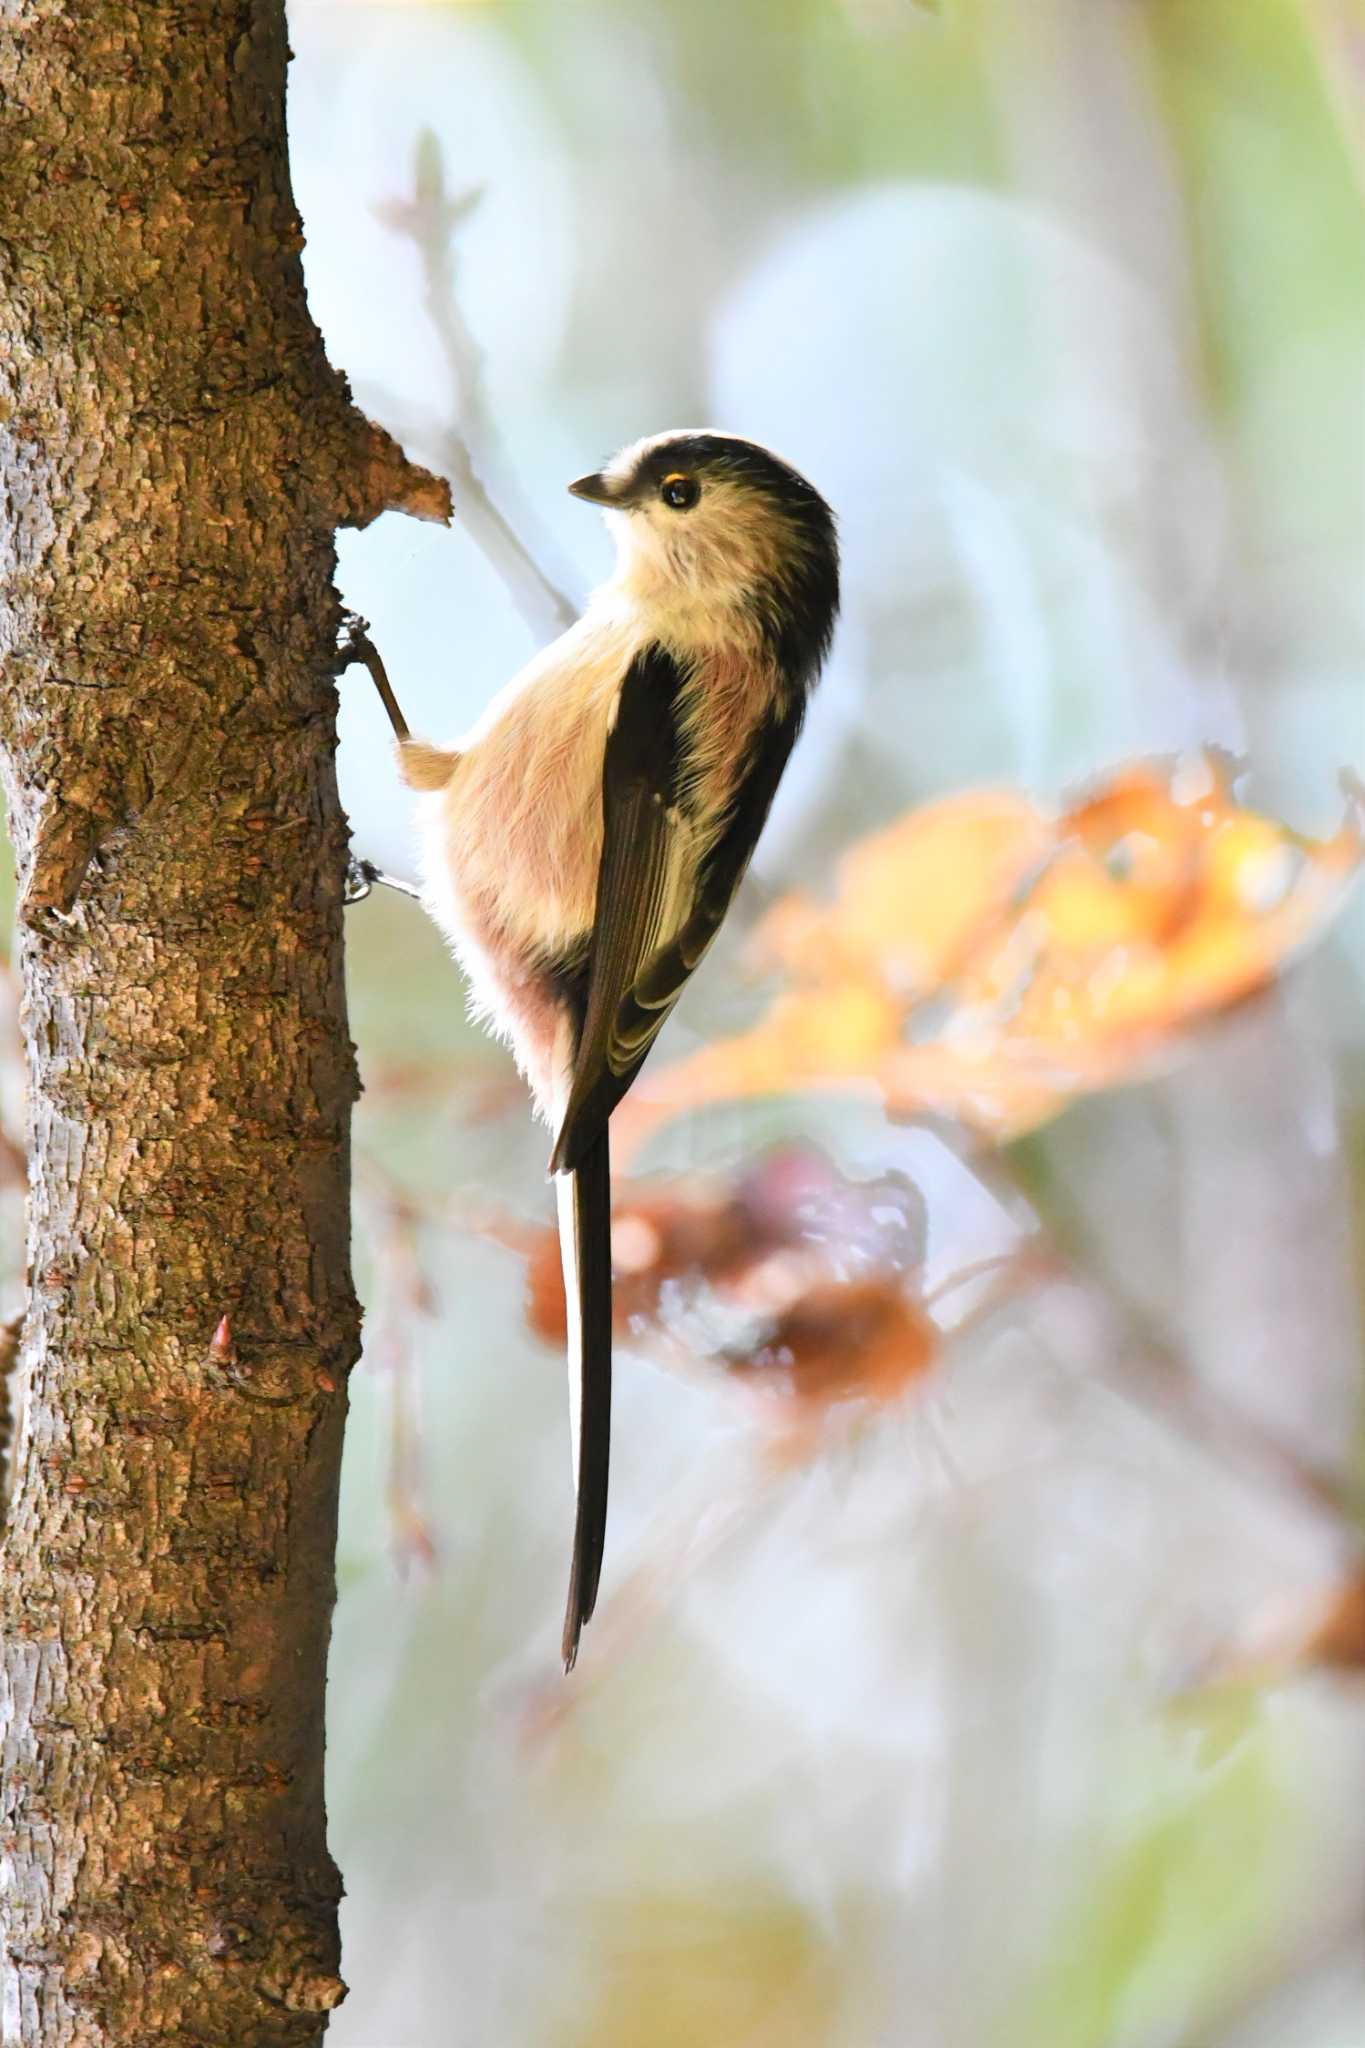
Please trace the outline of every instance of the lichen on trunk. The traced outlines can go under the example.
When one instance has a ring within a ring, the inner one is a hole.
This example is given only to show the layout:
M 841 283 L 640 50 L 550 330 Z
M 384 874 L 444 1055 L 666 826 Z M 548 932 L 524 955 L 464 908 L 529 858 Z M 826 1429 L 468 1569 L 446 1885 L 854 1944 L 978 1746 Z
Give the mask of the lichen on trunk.
M 66 6 L 59 0 L 0 0 L 0 739 L 22 891 L 21 961 L 30 1092 L 29 1298 L 18 1375 L 24 1400 L 0 1579 L 0 1910 L 4 2044 L 314 2043 L 343 1991 L 322 1796 L 322 1710 L 346 1376 L 359 1348 L 348 1248 L 348 1123 L 357 1080 L 346 1024 L 341 945 L 345 829 L 335 782 L 333 530 L 392 506 L 440 518 L 445 494 L 356 412 L 307 314 L 284 133 L 285 32 L 280 0 Z

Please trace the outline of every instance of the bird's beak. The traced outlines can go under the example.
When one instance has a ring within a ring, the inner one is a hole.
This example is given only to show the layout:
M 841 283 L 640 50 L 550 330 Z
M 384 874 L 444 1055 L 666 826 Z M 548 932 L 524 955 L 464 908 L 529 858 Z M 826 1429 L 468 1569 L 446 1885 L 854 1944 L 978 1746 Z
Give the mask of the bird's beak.
M 610 480 L 603 473 L 590 473 L 571 482 L 567 488 L 572 495 L 591 503 L 603 506 L 610 506 L 616 502 L 616 492 Z

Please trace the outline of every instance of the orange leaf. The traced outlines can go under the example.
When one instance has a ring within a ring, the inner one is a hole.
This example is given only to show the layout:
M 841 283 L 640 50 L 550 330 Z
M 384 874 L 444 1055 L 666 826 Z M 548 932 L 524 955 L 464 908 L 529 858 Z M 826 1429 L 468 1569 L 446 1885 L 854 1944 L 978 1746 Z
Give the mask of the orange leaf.
M 635 1087 L 616 1112 L 612 1125 L 615 1156 L 623 1166 L 654 1131 L 683 1110 L 714 1102 L 753 1099 L 797 1089 L 874 1091 L 874 1076 L 883 1056 L 899 1041 L 903 1006 L 873 981 L 852 980 L 822 988 L 801 988 L 776 998 L 767 1018 L 749 1032 L 707 1046 Z
M 1052 821 L 1012 791 L 974 791 L 928 806 L 864 840 L 841 861 L 834 901 L 824 906 L 799 893 L 776 905 L 755 935 L 759 959 L 793 981 L 755 1028 L 644 1077 L 616 1118 L 626 1152 L 683 1109 L 793 1090 L 878 1090 L 894 1112 L 946 1111 L 1000 1138 L 1030 1128 L 1082 1092 L 1134 1077 L 1156 1055 L 1175 1050 L 1191 1027 L 1263 989 L 1333 916 L 1362 861 L 1361 819 L 1352 814 L 1334 838 L 1318 843 L 1242 806 L 1232 794 L 1228 763 L 1211 753 L 1186 762 L 1131 764 Z M 932 1036 L 915 1034 L 928 998 L 937 999 Z
M 1011 892 L 1050 846 L 1048 826 L 1025 798 L 1009 791 L 980 791 L 929 804 L 855 846 L 839 864 L 836 900 L 824 909 L 799 893 L 776 905 L 756 930 L 753 943 L 760 961 L 819 984 L 850 975 L 881 982 L 904 998 L 933 988 L 951 968 L 982 918 L 993 907 L 1005 908 Z

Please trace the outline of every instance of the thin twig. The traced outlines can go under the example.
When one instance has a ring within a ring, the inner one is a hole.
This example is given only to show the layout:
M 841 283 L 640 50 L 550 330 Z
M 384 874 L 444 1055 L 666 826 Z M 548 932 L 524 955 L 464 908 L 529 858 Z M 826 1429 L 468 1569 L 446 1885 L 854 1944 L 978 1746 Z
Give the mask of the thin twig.
M 427 1510 L 422 1435 L 417 1407 L 420 1384 L 411 1338 L 415 1327 L 433 1322 L 438 1308 L 423 1263 L 420 1236 L 424 1215 L 393 1174 L 372 1158 L 359 1182 L 378 1210 L 377 1275 L 380 1289 L 378 1317 L 367 1338 L 366 1356 L 389 1373 L 391 1397 L 387 1492 L 393 1542 L 400 1567 L 412 1561 L 429 1568 L 437 1565 L 439 1553 Z
M 538 561 L 529 546 L 493 500 L 476 466 L 474 443 L 490 444 L 494 435 L 484 394 L 482 353 L 462 314 L 455 286 L 455 235 L 482 197 L 479 188 L 451 197 L 446 193 L 440 143 L 429 129 L 419 137 L 412 198 L 388 202 L 376 210 L 386 225 L 411 239 L 422 265 L 427 307 L 449 370 L 453 416 L 440 435 L 440 462 L 456 487 L 462 523 L 506 585 L 513 602 L 536 634 L 559 633 L 574 622 L 578 610 Z
M 959 1159 L 989 1188 L 1005 1199 L 1022 1200 L 1037 1220 L 1036 1240 L 1039 1250 L 1054 1257 L 1057 1271 L 1078 1286 L 1088 1304 L 1104 1313 L 1115 1341 L 1115 1364 L 1109 1386 L 1150 1413 L 1166 1413 L 1185 1442 L 1197 1444 L 1230 1470 L 1258 1471 L 1312 1504 L 1355 1546 L 1359 1541 L 1359 1524 L 1348 1481 L 1295 1447 L 1252 1413 L 1236 1406 L 1204 1382 L 1187 1355 L 1113 1270 L 1095 1271 L 1090 1238 L 1080 1214 L 1052 1187 L 1045 1207 L 1027 1187 L 1016 1163 L 1008 1153 L 990 1152 L 974 1141 L 952 1143 L 948 1127 L 934 1124 Z

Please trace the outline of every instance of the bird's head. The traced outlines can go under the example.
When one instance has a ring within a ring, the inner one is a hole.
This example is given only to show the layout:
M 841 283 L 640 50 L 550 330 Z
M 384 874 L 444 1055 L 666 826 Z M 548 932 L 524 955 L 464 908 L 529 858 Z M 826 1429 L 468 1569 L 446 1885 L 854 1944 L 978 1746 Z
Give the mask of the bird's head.
M 838 606 L 838 555 L 833 514 L 819 494 L 793 467 L 754 442 L 707 430 L 679 430 L 628 446 L 600 470 L 570 484 L 571 493 L 602 508 L 617 543 L 616 589 L 656 617 L 663 639 L 724 642 L 749 635 L 761 639 L 793 680 L 811 680 L 827 648 Z

